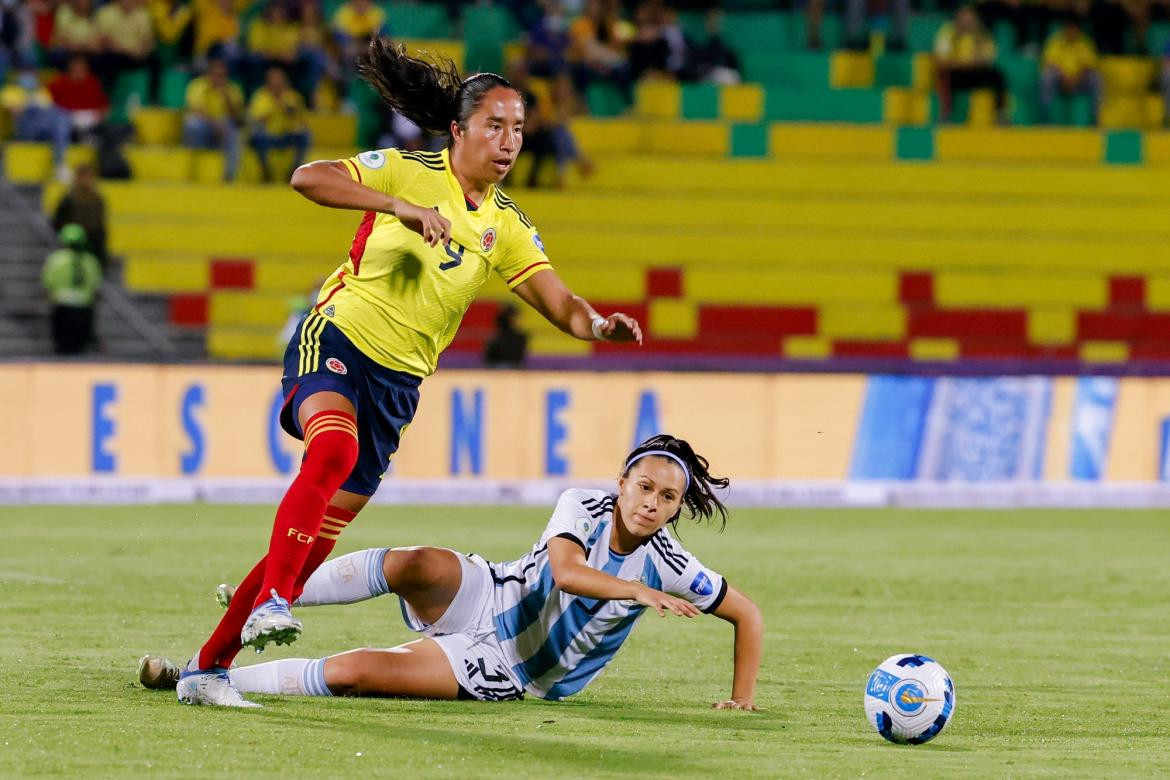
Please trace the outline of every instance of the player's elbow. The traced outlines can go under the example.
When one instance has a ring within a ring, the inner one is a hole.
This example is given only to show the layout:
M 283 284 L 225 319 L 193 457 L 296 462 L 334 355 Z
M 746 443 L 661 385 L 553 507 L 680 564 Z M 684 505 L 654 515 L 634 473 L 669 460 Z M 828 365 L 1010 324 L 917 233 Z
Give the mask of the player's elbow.
M 294 170 L 290 178 L 290 184 L 294 190 L 303 195 L 307 195 L 308 191 L 313 187 L 315 178 L 311 163 L 300 166 Z

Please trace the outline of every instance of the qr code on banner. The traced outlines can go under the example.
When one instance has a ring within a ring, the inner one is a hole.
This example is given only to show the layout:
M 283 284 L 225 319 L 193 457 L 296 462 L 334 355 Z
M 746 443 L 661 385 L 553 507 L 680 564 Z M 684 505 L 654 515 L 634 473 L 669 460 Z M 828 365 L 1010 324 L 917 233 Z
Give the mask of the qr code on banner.
M 1042 472 L 1051 383 L 1046 377 L 1025 377 L 1021 378 L 946 378 L 938 380 L 929 410 L 918 472 L 921 478 L 952 481 L 989 481 L 1039 478 Z

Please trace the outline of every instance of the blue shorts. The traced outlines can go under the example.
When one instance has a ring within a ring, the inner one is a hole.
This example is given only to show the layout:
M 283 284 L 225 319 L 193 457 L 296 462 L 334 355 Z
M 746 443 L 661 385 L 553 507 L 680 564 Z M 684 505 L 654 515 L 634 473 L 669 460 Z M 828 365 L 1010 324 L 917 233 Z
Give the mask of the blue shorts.
M 344 334 L 323 316 L 310 312 L 302 318 L 285 352 L 282 384 L 285 400 L 279 417 L 282 428 L 297 439 L 304 439 L 297 417 L 301 403 L 314 393 L 326 391 L 340 393 L 352 403 L 356 411 L 359 440 L 359 452 L 356 465 L 340 489 L 367 496 L 375 493 L 394 453 L 398 450 L 401 434 L 413 419 L 418 405 L 421 378 L 384 367 L 372 360 L 354 346 Z

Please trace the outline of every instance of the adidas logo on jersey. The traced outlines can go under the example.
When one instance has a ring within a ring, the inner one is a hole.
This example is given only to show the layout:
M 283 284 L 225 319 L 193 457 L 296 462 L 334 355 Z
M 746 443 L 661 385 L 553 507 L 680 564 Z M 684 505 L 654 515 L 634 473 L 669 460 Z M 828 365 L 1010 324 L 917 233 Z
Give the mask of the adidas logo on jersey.
M 323 311 L 323 314 L 328 317 L 332 318 L 335 314 L 335 308 L 333 304 L 329 304 Z

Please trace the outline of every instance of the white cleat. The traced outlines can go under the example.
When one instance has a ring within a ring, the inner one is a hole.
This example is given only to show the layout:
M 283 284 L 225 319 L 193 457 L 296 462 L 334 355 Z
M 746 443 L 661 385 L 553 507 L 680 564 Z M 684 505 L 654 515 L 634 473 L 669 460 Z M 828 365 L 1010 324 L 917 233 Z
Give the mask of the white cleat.
M 278 595 L 274 588 L 270 598 L 255 608 L 246 622 L 241 632 L 241 645 L 254 647 L 257 653 L 262 652 L 267 644 L 272 643 L 279 645 L 290 644 L 298 638 L 303 629 L 302 623 L 291 615 L 288 601 Z
M 183 704 L 241 708 L 258 708 L 263 705 L 244 699 L 239 690 L 232 684 L 227 669 L 215 668 L 204 670 L 182 670 L 176 688 L 178 700 Z
M 144 655 L 140 660 L 138 666 L 138 678 L 143 687 L 154 690 L 175 690 L 182 670 L 169 659 L 161 656 Z

